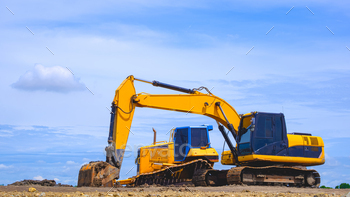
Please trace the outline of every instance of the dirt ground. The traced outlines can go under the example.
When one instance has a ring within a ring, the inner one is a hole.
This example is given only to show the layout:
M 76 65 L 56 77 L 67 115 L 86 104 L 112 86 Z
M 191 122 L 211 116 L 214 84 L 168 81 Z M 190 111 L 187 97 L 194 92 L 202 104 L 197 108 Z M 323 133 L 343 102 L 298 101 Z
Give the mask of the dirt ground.
M 248 186 L 236 185 L 216 187 L 189 187 L 185 186 L 177 187 L 149 187 L 139 188 L 141 187 L 133 188 L 104 188 L 82 187 L 58 187 L 38 186 L 0 186 L 0 196 L 7 196 L 11 197 L 20 196 L 32 196 L 36 197 L 63 196 L 67 197 L 82 196 L 86 197 L 101 196 L 134 196 L 157 197 L 169 197 L 192 196 L 199 196 L 238 197 L 244 197 L 253 196 L 258 197 L 262 196 L 277 197 L 291 197 L 298 196 L 302 197 L 306 196 L 313 197 L 340 196 L 344 196 L 348 195 L 350 197 L 350 189 L 330 189 L 308 188 L 297 188 L 273 186 Z M 29 192 L 29 187 L 34 187 L 36 191 Z

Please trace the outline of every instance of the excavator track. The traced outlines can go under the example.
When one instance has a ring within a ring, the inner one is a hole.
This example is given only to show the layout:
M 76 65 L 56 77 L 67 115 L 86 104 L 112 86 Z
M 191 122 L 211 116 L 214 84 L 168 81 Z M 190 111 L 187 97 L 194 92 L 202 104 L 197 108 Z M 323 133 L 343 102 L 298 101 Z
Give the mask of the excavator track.
M 137 186 L 145 184 L 151 185 L 153 184 L 166 185 L 175 184 L 179 184 L 191 181 L 193 176 L 194 172 L 201 170 L 212 169 L 212 165 L 206 160 L 201 159 L 197 159 L 192 161 L 177 165 L 164 168 L 154 172 L 146 173 L 132 177 L 133 181 L 133 186 Z
M 320 184 L 320 177 L 319 173 L 315 170 L 288 166 L 278 166 L 256 167 L 242 166 L 244 167 L 234 167 L 229 170 L 225 170 L 203 169 L 196 171 L 193 176 L 192 182 L 197 186 L 217 186 L 237 184 L 258 185 L 286 185 L 294 187 L 318 187 Z
M 192 183 L 196 186 L 218 186 L 227 185 L 227 180 L 226 175 L 228 170 L 223 170 L 205 169 L 200 169 L 195 172 L 193 176 Z
M 282 185 L 297 186 L 314 187 L 318 187 L 320 183 L 320 176 L 318 172 L 314 170 L 302 169 L 302 168 L 287 166 L 268 166 L 266 167 L 240 167 L 232 168 L 228 171 L 227 176 L 227 180 L 228 184 L 240 184 L 242 183 L 250 185 Z

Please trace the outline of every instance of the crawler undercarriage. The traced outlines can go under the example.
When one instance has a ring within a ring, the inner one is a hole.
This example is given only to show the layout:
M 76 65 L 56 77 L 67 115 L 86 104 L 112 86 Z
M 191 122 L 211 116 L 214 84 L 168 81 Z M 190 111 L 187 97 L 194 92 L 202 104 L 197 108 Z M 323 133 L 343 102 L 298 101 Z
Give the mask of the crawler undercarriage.
M 318 171 L 299 167 L 287 166 L 277 166 L 255 167 L 248 166 L 234 167 L 228 170 L 217 170 L 213 169 L 211 164 L 205 160 L 199 159 L 174 166 L 170 166 L 166 168 L 156 171 L 135 176 L 131 178 L 133 180 L 131 185 L 136 186 L 142 185 L 147 183 L 149 185 L 155 184 L 164 185 L 179 184 L 191 181 L 196 186 L 217 186 L 237 184 L 256 185 L 284 185 L 296 187 L 318 187 L 320 183 L 320 176 Z

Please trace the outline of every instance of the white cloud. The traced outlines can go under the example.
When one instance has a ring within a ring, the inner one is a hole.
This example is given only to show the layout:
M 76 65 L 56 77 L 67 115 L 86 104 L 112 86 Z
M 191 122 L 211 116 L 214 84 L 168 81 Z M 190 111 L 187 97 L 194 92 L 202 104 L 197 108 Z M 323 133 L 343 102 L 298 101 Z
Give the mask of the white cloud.
M 54 178 L 54 179 L 57 183 L 59 180 L 58 178 Z
M 35 180 L 40 180 L 40 181 L 45 179 L 41 176 L 39 175 L 35 177 L 32 178 Z
M 72 161 L 67 161 L 66 164 L 69 165 L 73 165 L 78 164 L 76 162 Z
M 13 129 L 18 130 L 34 130 L 36 129 L 32 126 L 14 126 Z
M 0 164 L 0 169 L 6 169 L 14 167 L 12 166 L 7 166 L 3 164 Z
M 65 92 L 76 91 L 80 91 L 85 89 L 84 84 L 79 81 L 79 79 L 75 78 L 73 74 L 67 69 L 59 66 L 49 67 L 45 67 L 39 64 L 38 64 L 31 70 L 27 71 L 24 75 L 20 76 L 19 80 L 11 85 L 12 87 L 18 89 L 30 91 L 42 90 L 43 91 Z
M 9 130 L 1 130 L 0 128 L 0 137 L 12 137 L 13 136 L 13 132 Z
M 333 157 L 329 156 L 326 152 L 325 154 L 325 159 L 326 161 L 324 165 L 327 166 L 333 167 L 341 165 L 340 164 L 340 162 Z
M 72 169 L 70 167 L 64 166 L 63 167 L 63 168 L 62 172 L 66 173 L 64 172 L 68 172 Z

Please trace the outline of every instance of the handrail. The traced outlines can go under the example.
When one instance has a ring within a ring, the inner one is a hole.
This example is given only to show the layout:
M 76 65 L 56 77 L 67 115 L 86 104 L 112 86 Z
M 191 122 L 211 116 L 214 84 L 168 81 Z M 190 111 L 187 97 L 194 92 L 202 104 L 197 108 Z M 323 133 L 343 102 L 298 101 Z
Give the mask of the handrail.
M 159 142 L 155 142 L 154 145 L 158 143 L 167 143 L 167 141 L 157 141 Z

